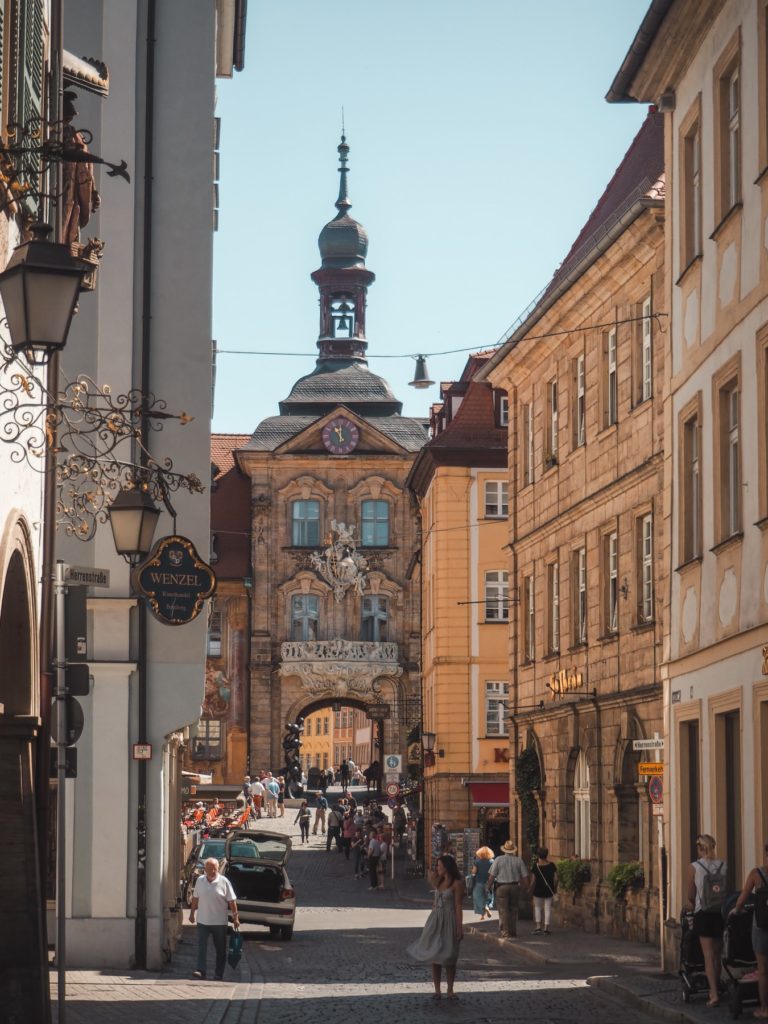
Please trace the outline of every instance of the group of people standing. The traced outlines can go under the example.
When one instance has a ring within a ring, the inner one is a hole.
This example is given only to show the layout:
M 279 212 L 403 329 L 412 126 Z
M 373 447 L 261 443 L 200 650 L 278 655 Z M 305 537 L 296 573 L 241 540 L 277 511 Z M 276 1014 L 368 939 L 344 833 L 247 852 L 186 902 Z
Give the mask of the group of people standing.
M 238 805 L 244 812 L 247 808 L 250 812 L 249 817 L 258 819 L 264 816 L 271 818 L 283 817 L 285 812 L 284 806 L 285 792 L 285 781 L 283 776 L 275 776 L 269 771 L 262 771 L 252 778 L 249 774 L 245 776 L 241 790 L 237 798 Z
M 510 841 L 503 843 L 500 854 L 497 858 L 489 847 L 483 845 L 476 852 L 469 878 L 474 910 L 481 920 L 492 916 L 491 910 L 494 905 L 499 914 L 499 928 L 502 938 L 513 938 L 517 936 L 517 922 L 521 890 L 533 896 L 535 925 L 534 934 L 550 935 L 551 907 L 558 883 L 556 865 L 548 859 L 548 848 L 539 848 L 530 871 L 518 853 L 516 845 Z

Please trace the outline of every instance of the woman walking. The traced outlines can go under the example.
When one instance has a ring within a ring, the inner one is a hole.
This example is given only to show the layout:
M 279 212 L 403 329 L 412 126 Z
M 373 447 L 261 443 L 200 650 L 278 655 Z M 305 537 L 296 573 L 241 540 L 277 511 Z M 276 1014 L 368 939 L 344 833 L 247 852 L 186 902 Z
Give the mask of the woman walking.
M 555 864 L 548 859 L 548 848 L 541 847 L 538 852 L 532 872 L 533 882 L 533 897 L 535 924 L 534 935 L 542 932 L 542 917 L 544 935 L 550 935 L 551 905 L 557 886 L 557 872 Z
M 482 919 L 491 918 L 491 914 L 488 904 L 488 883 L 490 868 L 494 859 L 493 851 L 488 846 L 482 846 L 476 852 L 471 873 L 473 879 L 472 896 L 474 912 Z
M 768 926 L 765 922 L 768 914 L 768 908 L 762 894 L 758 898 L 754 909 L 751 935 L 753 948 L 757 961 L 758 987 L 760 1006 L 752 1015 L 758 1019 L 768 1019 Z M 740 911 L 753 892 L 768 887 L 768 842 L 764 846 L 763 864 L 754 868 L 748 876 L 731 914 L 735 914 Z
M 463 938 L 462 905 L 464 882 L 455 860 L 452 856 L 445 854 L 438 858 L 436 865 L 436 883 L 433 909 L 429 916 L 419 939 L 408 947 L 406 951 L 414 960 L 431 963 L 434 989 L 433 999 L 441 999 L 442 967 L 446 969 L 447 999 L 454 1000 L 458 998 L 454 991 L 455 976 L 460 942 Z
M 699 938 L 705 963 L 705 971 L 709 986 L 708 1008 L 719 1004 L 719 983 L 721 968 L 722 937 L 724 930 L 724 922 L 720 906 L 714 909 L 706 905 L 705 888 L 711 889 L 711 879 L 725 876 L 726 870 L 725 862 L 715 858 L 716 841 L 711 835 L 703 834 L 697 837 L 697 849 L 698 859 L 689 865 L 688 878 L 688 909 L 694 911 L 693 924 L 693 931 Z
M 306 800 L 301 803 L 294 823 L 299 822 L 302 843 L 308 843 L 309 839 L 309 829 L 311 814 Z

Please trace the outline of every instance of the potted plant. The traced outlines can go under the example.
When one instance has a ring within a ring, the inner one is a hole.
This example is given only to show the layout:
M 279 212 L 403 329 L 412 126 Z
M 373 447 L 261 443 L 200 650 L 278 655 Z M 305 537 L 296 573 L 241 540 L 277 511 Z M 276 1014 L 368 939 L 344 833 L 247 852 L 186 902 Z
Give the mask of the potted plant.
M 614 865 L 607 874 L 606 879 L 615 899 L 619 900 L 625 898 L 627 890 L 641 888 L 644 884 L 644 869 L 641 863 L 635 861 L 627 863 Z

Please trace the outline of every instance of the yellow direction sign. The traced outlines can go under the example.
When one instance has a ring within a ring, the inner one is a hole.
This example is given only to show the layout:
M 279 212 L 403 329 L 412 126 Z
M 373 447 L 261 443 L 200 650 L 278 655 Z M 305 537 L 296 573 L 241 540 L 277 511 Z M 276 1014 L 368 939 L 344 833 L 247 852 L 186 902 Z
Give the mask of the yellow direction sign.
M 664 764 L 661 762 L 640 762 L 638 766 L 638 771 L 639 775 L 657 775 L 662 776 L 664 773 Z

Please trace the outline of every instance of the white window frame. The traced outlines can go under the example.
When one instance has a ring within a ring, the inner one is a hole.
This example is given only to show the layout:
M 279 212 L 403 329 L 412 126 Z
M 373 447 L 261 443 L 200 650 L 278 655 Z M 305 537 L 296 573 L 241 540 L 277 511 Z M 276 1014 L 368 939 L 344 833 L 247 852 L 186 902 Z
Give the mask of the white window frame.
M 607 347 L 607 364 L 606 368 L 607 376 L 606 382 L 607 390 L 607 405 L 606 409 L 607 417 L 607 426 L 611 426 L 617 423 L 618 415 L 617 355 L 617 330 L 613 328 L 608 332 Z
M 314 547 L 320 544 L 320 527 L 321 505 L 320 501 L 316 499 L 296 499 L 291 504 L 291 545 L 295 547 Z M 316 507 L 317 516 L 309 515 Z M 300 516 L 296 515 L 300 509 L 304 514 Z M 317 533 L 315 537 L 310 537 L 310 532 Z
M 223 621 L 223 614 L 221 610 L 214 608 L 209 617 L 207 639 L 207 657 L 212 658 L 216 658 L 221 657 L 222 651 Z
M 523 487 L 533 483 L 534 479 L 534 441 L 533 408 L 532 403 L 525 403 L 522 408 L 523 440 Z
M 590 778 L 589 765 L 584 751 L 580 750 L 577 757 L 574 773 L 573 797 L 574 801 L 574 845 L 576 856 L 583 860 L 589 860 L 591 852 Z
M 576 633 L 575 640 L 577 644 L 585 644 L 587 639 L 587 581 L 586 558 L 586 548 L 582 547 L 577 550 L 575 562 L 577 578 Z
M 607 620 L 606 624 L 608 633 L 616 633 L 618 629 L 618 533 L 613 531 L 606 536 L 607 558 Z
M 499 426 L 508 426 L 509 420 L 509 400 L 507 395 L 501 395 L 499 398 Z
M 582 352 L 577 358 L 576 365 L 576 446 L 579 447 L 584 445 L 586 441 L 586 390 L 585 367 L 585 356 Z
M 318 639 L 320 602 L 318 595 L 308 594 L 295 594 L 290 595 L 290 636 L 293 641 L 309 641 Z M 299 624 L 299 630 L 294 630 L 295 624 Z M 314 630 L 311 628 L 314 621 Z
M 486 480 L 484 486 L 484 514 L 486 518 L 507 518 L 509 513 L 508 496 L 508 482 L 504 480 L 495 480 L 497 481 Z
M 652 372 L 652 331 L 651 308 L 651 298 L 647 297 L 642 304 L 641 339 L 641 401 L 648 401 L 652 396 L 653 389 Z
M 388 547 L 390 540 L 390 526 L 391 514 L 390 503 L 384 499 L 367 499 L 361 502 L 361 534 L 360 547 Z M 385 515 L 380 515 L 383 508 Z
M 740 146 L 740 92 L 739 68 L 738 63 L 728 75 L 726 80 L 727 102 L 727 149 L 728 171 L 728 210 L 740 201 L 740 175 L 741 171 Z
M 555 562 L 549 564 L 547 568 L 548 578 L 549 630 L 549 654 L 559 653 L 560 649 L 560 599 L 559 576 L 559 563 Z
M 532 574 L 524 579 L 525 613 L 524 656 L 529 663 L 535 661 L 535 593 L 534 576 Z
M 484 603 L 485 607 L 485 622 L 505 622 L 509 620 L 509 586 L 508 579 L 509 575 L 506 570 L 485 571 Z
M 641 580 L 640 605 L 640 621 L 650 623 L 653 619 L 653 515 L 649 513 L 642 517 L 640 524 L 640 543 L 641 547 L 640 556 Z
M 739 387 L 735 384 L 727 390 L 725 397 L 725 407 L 727 415 L 726 430 L 726 464 L 728 505 L 727 512 L 727 536 L 732 536 L 741 530 L 740 442 L 739 433 Z
M 549 448 L 547 464 L 552 465 L 558 461 L 558 391 L 557 378 L 548 381 L 548 405 L 549 423 L 548 440 Z
M 485 681 L 485 736 L 508 736 L 508 727 L 505 720 L 508 709 L 507 703 L 509 691 L 509 683 L 502 681 Z
M 389 602 L 385 595 L 369 594 L 362 597 L 361 610 L 361 639 L 365 642 L 386 642 L 388 636 L 389 616 Z

